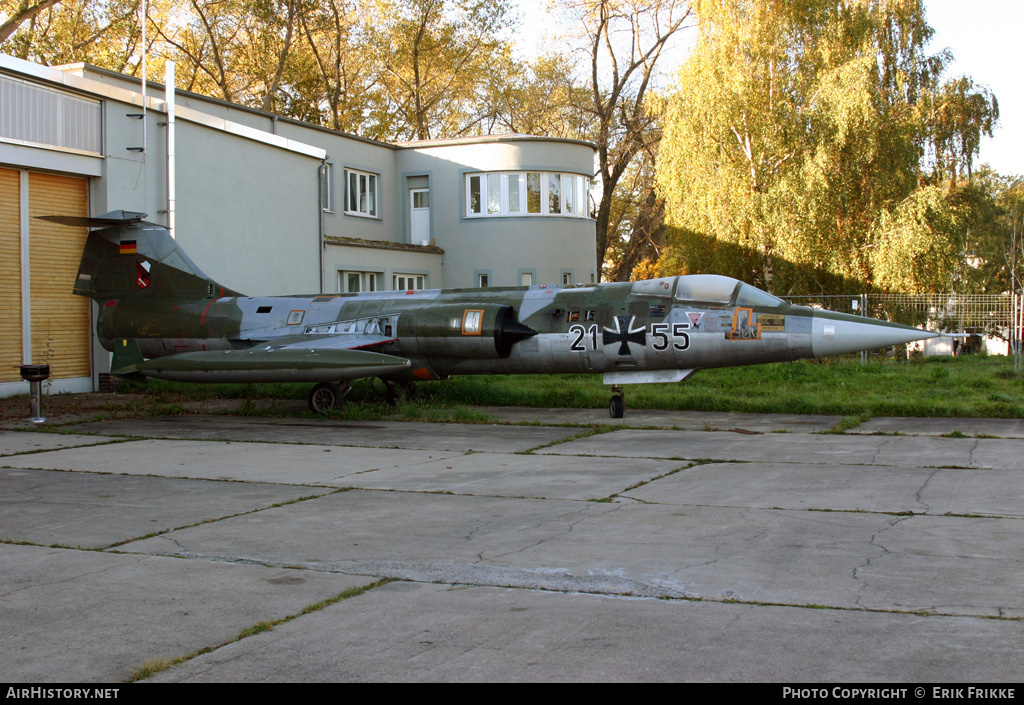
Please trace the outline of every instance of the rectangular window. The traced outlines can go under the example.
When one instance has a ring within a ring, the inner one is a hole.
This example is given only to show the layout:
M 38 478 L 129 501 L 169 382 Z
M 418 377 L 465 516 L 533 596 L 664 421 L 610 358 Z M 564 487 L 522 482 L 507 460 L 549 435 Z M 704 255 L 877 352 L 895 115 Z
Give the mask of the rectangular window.
M 378 282 L 379 273 L 373 272 L 349 271 L 338 271 L 338 289 L 339 293 L 375 292 L 379 289 Z
M 533 282 L 533 274 L 530 272 L 523 272 L 520 276 L 522 286 L 532 286 Z
M 321 206 L 324 212 L 334 212 L 333 189 L 333 165 L 329 164 L 325 164 L 320 177 L 321 199 Z
M 527 212 L 537 214 L 541 213 L 541 174 L 536 172 L 527 172 Z
M 548 214 L 559 214 L 562 212 L 561 205 L 561 174 L 548 174 Z
M 487 211 L 489 215 L 502 214 L 502 181 L 501 174 L 491 174 L 486 177 L 487 185 Z
M 483 288 L 489 288 L 489 275 L 485 273 L 478 274 L 478 287 Z
M 421 290 L 425 288 L 425 275 L 394 274 L 394 286 L 395 290 L 404 291 Z
M 563 216 L 582 218 L 589 217 L 588 193 L 590 180 L 588 176 L 566 173 L 544 172 L 490 172 L 466 174 L 465 191 L 467 217 L 498 217 L 519 216 L 525 214 Z
M 483 177 L 479 175 L 469 176 L 468 185 L 468 194 L 467 201 L 470 214 L 482 214 L 481 184 Z
M 522 175 L 517 173 L 507 175 L 508 191 L 508 213 L 520 213 L 522 209 L 521 198 L 521 183 Z
M 346 194 L 346 214 L 357 215 L 369 217 L 377 217 L 378 211 L 377 202 L 378 182 L 378 175 L 369 173 L 350 170 L 346 170 L 347 189 Z

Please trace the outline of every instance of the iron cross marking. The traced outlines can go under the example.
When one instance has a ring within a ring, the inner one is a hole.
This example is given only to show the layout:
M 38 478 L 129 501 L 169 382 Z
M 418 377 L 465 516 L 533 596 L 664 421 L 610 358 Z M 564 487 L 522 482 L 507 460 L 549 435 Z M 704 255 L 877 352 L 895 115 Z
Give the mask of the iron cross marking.
M 646 329 L 643 327 L 633 330 L 632 326 L 635 316 L 616 316 L 616 321 L 617 331 L 612 331 L 608 328 L 603 329 L 603 344 L 607 346 L 611 343 L 619 342 L 618 355 L 628 355 L 631 353 L 628 343 L 632 342 L 641 345 L 646 345 Z

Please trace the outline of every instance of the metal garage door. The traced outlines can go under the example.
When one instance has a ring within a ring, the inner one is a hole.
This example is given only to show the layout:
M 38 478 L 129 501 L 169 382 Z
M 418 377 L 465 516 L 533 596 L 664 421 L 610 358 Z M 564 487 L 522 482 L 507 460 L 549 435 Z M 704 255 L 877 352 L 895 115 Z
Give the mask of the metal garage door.
M 54 214 L 88 216 L 87 179 L 0 168 L 0 306 L 6 315 L 0 317 L 0 382 L 20 381 L 18 366 L 23 362 L 51 365 L 51 379 L 91 378 L 89 301 L 71 293 L 87 232 L 87 228 L 71 228 L 37 220 L 36 216 Z M 29 295 L 27 318 L 22 295 L 26 282 Z M 27 189 L 27 218 L 22 218 L 23 196 Z M 29 276 L 21 268 L 27 253 Z M 27 238 L 28 252 L 22 247 Z

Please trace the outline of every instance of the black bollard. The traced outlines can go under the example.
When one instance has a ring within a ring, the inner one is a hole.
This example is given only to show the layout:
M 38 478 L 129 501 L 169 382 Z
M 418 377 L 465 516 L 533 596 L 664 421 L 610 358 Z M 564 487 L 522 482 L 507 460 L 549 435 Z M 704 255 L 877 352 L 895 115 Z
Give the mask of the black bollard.
M 46 419 L 42 416 L 42 406 L 41 402 L 42 394 L 42 382 L 48 379 L 50 373 L 49 365 L 43 364 L 21 365 L 20 369 L 21 377 L 30 383 L 30 404 L 31 422 L 39 424 L 45 423 Z

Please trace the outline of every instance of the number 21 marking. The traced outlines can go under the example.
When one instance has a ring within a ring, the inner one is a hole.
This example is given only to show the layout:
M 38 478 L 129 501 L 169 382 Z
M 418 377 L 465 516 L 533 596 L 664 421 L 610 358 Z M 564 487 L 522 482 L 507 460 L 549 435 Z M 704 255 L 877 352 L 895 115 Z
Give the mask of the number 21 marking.
M 584 342 L 584 338 L 589 338 L 590 350 L 597 350 L 598 330 L 598 325 L 590 325 L 589 330 L 580 325 L 574 325 L 569 328 L 569 334 L 577 336 L 569 348 L 573 351 L 585 351 L 587 348 Z

